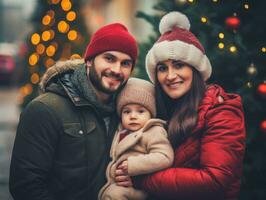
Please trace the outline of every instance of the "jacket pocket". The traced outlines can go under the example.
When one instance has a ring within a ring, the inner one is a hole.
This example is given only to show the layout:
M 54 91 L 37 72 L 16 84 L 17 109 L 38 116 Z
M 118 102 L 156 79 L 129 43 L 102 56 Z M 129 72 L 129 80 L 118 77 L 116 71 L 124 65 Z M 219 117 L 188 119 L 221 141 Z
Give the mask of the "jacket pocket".
M 86 132 L 84 132 L 80 123 L 64 123 L 64 132 L 68 135 L 72 136 L 73 137 L 82 137 L 91 132 L 96 128 L 96 126 L 94 122 L 90 122 L 86 124 Z
M 84 133 L 84 132 L 81 127 L 81 124 L 79 123 L 64 123 L 64 132 L 68 135 L 74 137 L 83 137 Z

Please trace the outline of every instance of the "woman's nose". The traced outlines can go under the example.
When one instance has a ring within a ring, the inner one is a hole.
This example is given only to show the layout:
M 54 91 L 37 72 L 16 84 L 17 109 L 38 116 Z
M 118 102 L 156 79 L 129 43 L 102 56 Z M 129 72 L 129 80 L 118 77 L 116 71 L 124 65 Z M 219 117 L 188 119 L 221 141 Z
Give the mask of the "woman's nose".
M 176 78 L 177 76 L 177 72 L 173 70 L 169 70 L 168 74 L 167 75 L 167 80 L 171 81 L 172 80 Z

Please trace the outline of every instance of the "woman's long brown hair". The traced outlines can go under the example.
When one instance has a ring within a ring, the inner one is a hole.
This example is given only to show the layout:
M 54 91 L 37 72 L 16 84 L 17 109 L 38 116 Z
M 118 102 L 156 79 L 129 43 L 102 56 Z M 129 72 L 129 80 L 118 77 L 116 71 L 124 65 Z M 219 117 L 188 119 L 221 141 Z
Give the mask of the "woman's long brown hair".
M 205 83 L 202 77 L 198 71 L 191 67 L 193 71 L 192 85 L 189 91 L 181 97 L 175 100 L 170 98 L 163 90 L 161 86 L 158 81 L 157 74 L 157 68 L 156 71 L 156 78 L 155 83 L 156 97 L 157 117 L 168 121 L 168 134 L 169 140 L 174 147 L 176 147 L 186 139 L 190 135 L 197 124 L 198 116 L 198 108 L 204 96 L 206 88 Z

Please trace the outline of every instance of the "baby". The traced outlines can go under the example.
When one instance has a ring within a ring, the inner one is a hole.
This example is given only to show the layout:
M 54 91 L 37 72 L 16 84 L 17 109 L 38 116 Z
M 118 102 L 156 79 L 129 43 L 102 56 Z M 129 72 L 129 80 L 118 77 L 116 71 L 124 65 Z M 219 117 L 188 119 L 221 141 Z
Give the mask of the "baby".
M 156 110 L 154 92 L 154 86 L 150 82 L 140 79 L 134 78 L 130 78 L 126 85 L 118 96 L 117 101 L 117 112 L 121 119 L 121 123 L 114 137 L 111 149 L 110 154 L 112 160 L 109 164 L 106 171 L 107 183 L 102 188 L 99 193 L 98 198 L 100 200 L 139 200 L 146 199 L 147 195 L 144 191 L 135 189 L 132 187 L 124 187 L 116 185 L 115 180 L 115 171 L 120 164 L 127 162 L 127 165 L 123 166 L 129 176 L 133 176 L 155 172 L 171 166 L 173 162 L 174 153 L 170 144 L 167 138 L 167 133 L 163 127 L 165 122 L 159 119 L 155 119 L 156 114 Z

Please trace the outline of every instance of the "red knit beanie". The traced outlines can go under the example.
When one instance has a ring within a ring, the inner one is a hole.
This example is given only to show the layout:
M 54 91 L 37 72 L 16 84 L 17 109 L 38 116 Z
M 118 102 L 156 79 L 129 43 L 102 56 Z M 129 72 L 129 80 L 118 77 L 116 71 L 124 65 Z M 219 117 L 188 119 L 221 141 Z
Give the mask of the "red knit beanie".
M 190 27 L 190 23 L 187 17 L 183 14 L 177 11 L 173 11 L 165 15 L 160 21 L 159 28 L 161 35 L 157 41 L 149 51 L 146 57 L 146 70 L 151 81 L 154 82 L 155 80 L 155 72 L 156 66 L 160 61 L 164 61 L 169 59 L 178 60 L 182 61 L 190 65 L 200 72 L 202 77 L 205 81 L 211 76 L 212 68 L 208 58 L 205 53 L 205 51 L 199 40 L 197 38 L 193 33 L 189 31 Z
M 96 56 L 97 55 L 106 51 L 118 51 L 126 54 L 130 56 L 133 60 L 133 62 L 135 62 L 137 58 L 138 50 L 136 41 L 134 37 L 130 34 L 125 26 L 119 23 L 115 23 L 104 26 L 95 32 L 92 36 L 89 44 L 87 47 L 86 52 L 84 56 L 85 61 Z

